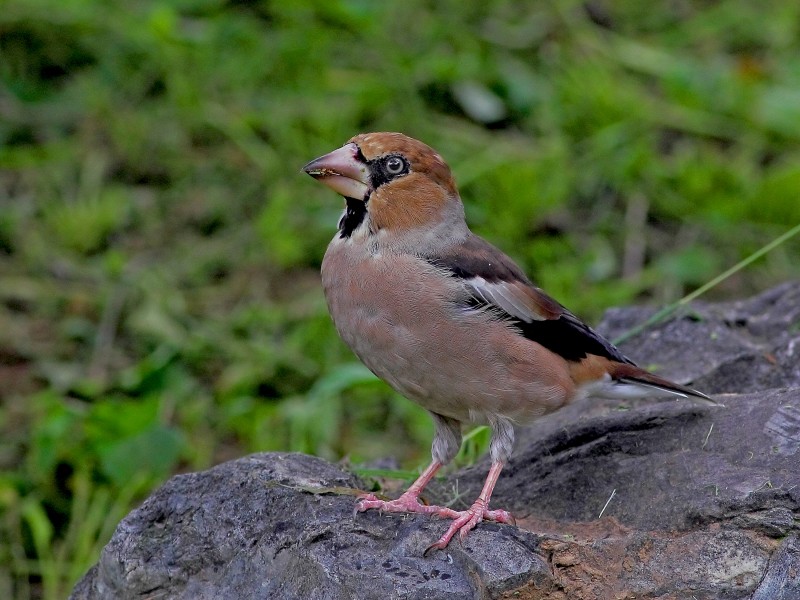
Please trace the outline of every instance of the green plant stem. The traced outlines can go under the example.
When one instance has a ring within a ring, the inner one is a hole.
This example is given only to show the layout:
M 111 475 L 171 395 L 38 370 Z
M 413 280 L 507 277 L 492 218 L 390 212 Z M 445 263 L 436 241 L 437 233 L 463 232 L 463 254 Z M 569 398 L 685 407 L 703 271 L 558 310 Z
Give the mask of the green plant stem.
M 723 281 L 735 274 L 783 243 L 800 233 L 800 223 L 747 257 L 686 296 L 671 304 L 664 307 L 642 323 L 631 329 L 614 339 L 614 344 L 619 344 L 640 333 L 648 327 L 663 320 L 681 307 L 696 299 Z

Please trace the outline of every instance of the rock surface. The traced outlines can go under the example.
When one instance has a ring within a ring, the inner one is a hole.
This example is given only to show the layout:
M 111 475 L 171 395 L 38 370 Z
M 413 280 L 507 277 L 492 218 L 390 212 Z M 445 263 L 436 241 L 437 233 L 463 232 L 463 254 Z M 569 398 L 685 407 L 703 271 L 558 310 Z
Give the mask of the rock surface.
M 683 401 L 587 401 L 550 415 L 520 433 L 517 451 L 499 481 L 492 504 L 515 512 L 519 527 L 482 523 L 466 540 L 424 559 L 421 552 L 444 531 L 447 523 L 423 516 L 382 515 L 373 511 L 353 516 L 354 497 L 365 484 L 352 475 L 320 459 L 297 454 L 259 454 L 226 463 L 205 472 L 175 476 L 121 522 L 98 562 L 72 592 L 75 600 L 107 598 L 280 598 L 361 599 L 382 598 L 661 599 L 716 599 L 791 600 L 800 596 L 800 284 L 786 284 L 747 301 L 712 305 L 701 304 L 629 340 L 621 348 L 637 362 L 677 381 L 690 382 L 725 403 L 724 409 Z M 452 498 L 455 488 L 466 505 L 478 492 L 488 465 L 482 462 L 435 486 L 429 499 Z M 644 321 L 652 312 L 636 308 L 611 310 L 599 328 L 612 337 Z

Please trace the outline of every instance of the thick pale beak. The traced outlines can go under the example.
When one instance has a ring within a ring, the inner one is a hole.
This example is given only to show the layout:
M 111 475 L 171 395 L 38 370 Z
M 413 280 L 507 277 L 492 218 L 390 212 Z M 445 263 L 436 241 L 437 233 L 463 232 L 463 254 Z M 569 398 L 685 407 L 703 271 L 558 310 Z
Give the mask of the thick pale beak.
M 342 147 L 312 161 L 302 168 L 305 172 L 345 197 L 354 199 L 365 200 L 369 191 L 369 173 L 367 165 L 358 158 L 359 151 L 355 143 L 348 143 Z

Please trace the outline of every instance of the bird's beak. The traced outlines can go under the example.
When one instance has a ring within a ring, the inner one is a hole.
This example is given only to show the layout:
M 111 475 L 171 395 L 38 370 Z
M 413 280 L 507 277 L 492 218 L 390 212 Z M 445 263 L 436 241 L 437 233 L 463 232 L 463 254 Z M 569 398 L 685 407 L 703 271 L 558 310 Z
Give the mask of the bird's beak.
M 348 143 L 342 147 L 310 162 L 302 168 L 305 172 L 345 197 L 354 199 L 365 200 L 370 188 L 370 183 L 368 166 L 359 157 L 359 151 L 355 143 Z

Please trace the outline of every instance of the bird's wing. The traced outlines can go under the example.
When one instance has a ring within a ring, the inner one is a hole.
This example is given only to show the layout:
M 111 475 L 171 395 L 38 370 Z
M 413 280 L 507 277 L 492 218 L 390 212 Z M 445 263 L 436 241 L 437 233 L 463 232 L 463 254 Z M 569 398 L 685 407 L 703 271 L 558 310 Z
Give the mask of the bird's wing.
M 628 387 L 654 389 L 682 396 L 691 396 L 709 400 L 708 396 L 698 391 L 657 376 L 637 366 L 610 342 L 529 281 L 522 270 L 505 254 L 481 238 L 471 235 L 461 243 L 453 246 L 447 251 L 425 260 L 463 281 L 470 294 L 468 305 L 477 309 L 492 310 L 515 327 L 521 335 L 543 346 L 567 360 L 573 377 L 577 383 L 587 383 L 608 377 L 611 381 L 605 392 L 624 397 Z
M 536 342 L 570 361 L 579 361 L 590 355 L 600 356 L 616 362 L 633 365 L 632 361 L 623 355 L 616 347 L 556 301 L 530 282 L 521 269 L 505 254 L 478 236 L 471 235 L 461 243 L 436 256 L 426 259 L 431 263 L 463 281 L 471 294 L 470 305 L 475 307 L 489 308 L 514 325 L 524 337 Z

